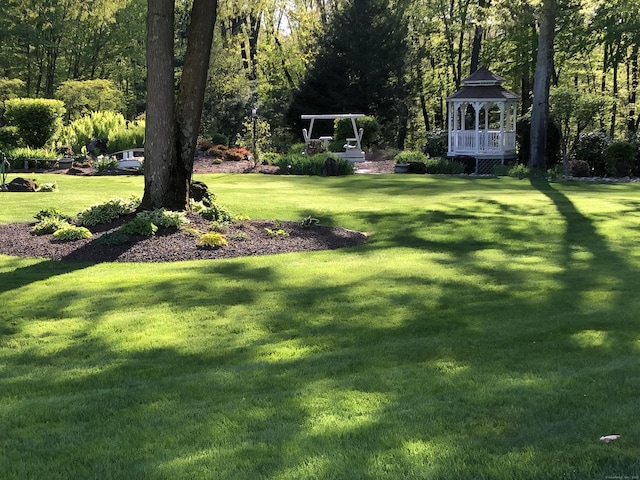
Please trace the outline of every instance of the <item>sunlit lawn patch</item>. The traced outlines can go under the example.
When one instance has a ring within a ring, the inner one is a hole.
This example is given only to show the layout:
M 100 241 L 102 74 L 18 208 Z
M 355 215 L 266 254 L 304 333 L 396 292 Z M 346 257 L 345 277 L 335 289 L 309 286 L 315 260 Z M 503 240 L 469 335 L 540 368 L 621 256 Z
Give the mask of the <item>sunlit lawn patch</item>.
M 594 479 L 640 475 L 637 399 L 640 377 L 639 270 L 640 192 L 637 185 L 548 184 L 510 179 L 478 179 L 419 176 L 359 176 L 340 178 L 269 177 L 256 175 L 202 175 L 223 205 L 254 218 L 297 220 L 310 216 L 326 223 L 368 232 L 369 244 L 348 250 L 168 264 L 73 264 L 0 256 L 0 478 L 272 478 Z M 107 198 L 142 193 L 141 177 L 91 178 L 63 177 L 56 193 L 0 194 L 0 221 L 29 220 L 41 207 L 77 205 L 70 213 Z M 598 437 L 615 433 L 622 437 L 606 445 Z

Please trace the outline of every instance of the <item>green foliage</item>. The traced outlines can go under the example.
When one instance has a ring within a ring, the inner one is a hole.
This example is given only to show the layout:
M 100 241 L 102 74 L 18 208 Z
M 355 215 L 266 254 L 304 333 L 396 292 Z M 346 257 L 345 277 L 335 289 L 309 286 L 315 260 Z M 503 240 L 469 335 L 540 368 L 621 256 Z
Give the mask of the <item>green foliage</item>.
M 464 173 L 465 167 L 463 163 L 455 161 L 444 159 L 430 159 L 426 161 L 426 169 L 428 174 L 451 174 L 455 175 Z
M 288 154 L 296 155 L 305 153 L 306 144 L 304 143 L 295 143 L 290 146 L 288 150 Z
M 356 125 L 358 129 L 363 128 L 363 137 L 360 144 L 369 148 L 378 141 L 381 129 L 381 126 L 375 118 L 371 116 L 364 116 L 366 117 L 356 119 Z M 336 119 L 334 122 L 334 139 L 331 143 L 333 151 L 342 151 L 347 138 L 354 138 L 353 126 L 351 120 L 347 119 Z
M 261 163 L 267 165 L 273 165 L 277 164 L 279 160 L 282 155 L 278 153 L 272 152 L 261 153 L 260 159 Z
M 326 160 L 330 156 L 336 160 L 338 167 L 338 175 L 352 175 L 355 171 L 352 163 L 347 160 L 334 156 L 328 153 L 315 155 L 289 154 L 283 156 L 278 159 L 275 165 L 279 167 L 282 174 L 300 175 L 321 176 L 324 164 Z
M 546 141 L 547 156 L 546 163 L 547 167 L 552 167 L 562 160 L 562 134 L 560 128 L 554 119 L 550 117 L 547 127 L 547 143 Z M 530 115 L 526 115 L 517 121 L 516 132 L 516 139 L 518 146 L 518 160 L 520 164 L 526 165 L 529 161 L 530 152 L 531 148 L 530 143 L 531 121 Z
M 414 150 L 407 150 L 397 153 L 394 157 L 394 162 L 397 164 L 405 164 L 411 162 L 419 162 L 426 163 L 430 159 L 427 155 L 420 151 Z
M 101 157 L 103 158 L 98 158 L 96 162 L 95 161 L 95 166 L 98 172 L 103 172 L 116 169 L 119 163 L 115 157 Z
M 38 98 L 17 98 L 5 101 L 5 116 L 10 125 L 15 126 L 22 141 L 25 145 L 35 148 L 42 148 L 56 138 L 62 126 L 62 118 L 65 112 L 63 101 L 58 100 Z
M 447 153 L 448 145 L 448 134 L 446 130 L 434 130 L 426 133 L 426 137 L 425 152 L 428 156 L 433 157 L 437 157 L 445 155 Z
M 7 152 L 7 156 L 11 164 L 11 167 L 15 169 L 19 169 L 23 168 L 25 160 L 44 159 L 50 159 L 52 160 L 58 158 L 58 154 L 54 149 L 44 148 L 38 148 L 38 149 L 27 147 L 19 147 L 8 151 Z
M 572 153 L 573 158 L 587 162 L 590 166 L 595 176 L 602 176 L 606 174 L 606 168 L 605 153 L 608 147 L 612 143 L 610 138 L 605 132 L 589 132 L 580 134 L 573 147 Z
M 204 218 L 210 220 L 220 222 L 233 222 L 235 219 L 234 215 L 224 207 L 213 201 L 210 206 L 205 205 L 201 202 L 193 202 L 192 200 L 191 205 L 192 212 L 200 214 Z
M 118 230 L 116 231 L 107 233 L 99 237 L 97 241 L 98 243 L 106 245 L 121 245 L 126 244 L 131 242 L 130 238 L 127 234 Z
M 67 225 L 69 226 L 64 226 L 57 230 L 53 234 L 53 239 L 57 241 L 72 241 L 91 238 L 92 234 L 87 228 L 73 225 Z
M 226 234 L 229 232 L 230 224 L 226 222 L 225 222 L 214 221 L 210 223 L 209 228 L 210 231 L 219 233 Z
M 20 142 L 20 137 L 19 132 L 17 127 L 13 126 L 5 126 L 0 128 L 0 150 L 9 150 L 14 149 L 18 147 Z
M 39 221 L 44 219 L 53 218 L 61 219 L 67 221 L 71 221 L 72 219 L 71 217 L 62 213 L 58 208 L 54 207 L 51 207 L 40 210 L 34 217 L 34 218 Z
M 112 111 L 116 111 L 122 108 L 124 104 L 124 98 L 122 92 L 116 87 L 112 81 L 104 79 L 95 79 L 91 80 L 69 80 L 64 82 L 57 88 L 55 96 L 59 100 L 63 101 L 67 110 L 67 121 L 76 119 L 89 114 L 93 111 L 103 110 Z
M 548 174 L 546 170 L 534 168 L 530 168 L 523 164 L 518 164 L 509 169 L 509 176 L 515 178 L 521 179 L 528 178 L 548 178 Z
M 56 182 L 47 182 L 49 183 L 44 183 L 39 186 L 38 191 L 41 192 L 53 192 L 58 191 L 58 186 Z
M 146 219 L 138 215 L 131 220 L 120 227 L 118 231 L 123 234 L 128 234 L 150 236 L 155 235 L 158 229 L 158 226 Z
M 43 217 L 40 221 L 36 223 L 32 229 L 32 233 L 36 235 L 52 234 L 58 230 L 62 228 L 70 226 L 70 224 L 65 220 L 59 217 L 53 216 L 48 217 Z
M 228 245 L 227 238 L 222 233 L 216 232 L 210 232 L 201 235 L 198 240 L 197 245 L 199 247 L 216 249 Z
M 271 236 L 276 237 L 288 237 L 290 234 L 283 229 L 281 228 L 276 228 L 272 229 L 268 228 L 265 228 L 266 233 Z
M 229 145 L 229 137 L 221 133 L 213 133 L 211 136 L 210 141 L 215 145 L 223 145 L 228 147 Z
M 82 226 L 92 226 L 109 222 L 119 217 L 133 212 L 139 205 L 141 201 L 137 198 L 132 198 L 127 200 L 116 198 L 103 203 L 94 205 L 80 212 L 75 219 L 75 223 Z
M 492 170 L 492 174 L 496 176 L 508 176 L 510 171 L 512 167 L 508 165 L 500 164 L 493 166 Z
M 568 167 L 568 175 L 575 177 L 587 177 L 591 176 L 592 172 L 592 168 L 588 162 L 584 160 L 580 160 L 576 159 L 577 160 L 570 160 Z
M 610 144 L 605 152 L 606 172 L 608 176 L 619 177 L 625 177 L 631 175 L 636 167 L 638 156 L 638 152 L 637 148 L 633 143 L 625 141 L 617 141 Z
M 186 217 L 185 212 L 179 212 L 166 210 L 162 208 L 154 210 L 138 212 L 136 216 L 143 220 L 154 224 L 160 226 L 178 229 L 182 226 L 188 224 L 189 221 Z
M 89 115 L 86 115 L 73 121 L 70 125 L 64 128 L 61 137 L 63 142 L 72 146 L 75 152 L 81 151 L 92 139 L 105 138 L 109 140 L 107 154 L 131 148 L 143 147 L 145 122 L 141 120 L 127 122 L 121 113 L 110 111 L 95 111 Z
M 316 225 L 319 224 L 319 220 L 310 216 L 308 216 L 303 219 L 299 223 L 302 228 L 307 229 L 311 228 Z

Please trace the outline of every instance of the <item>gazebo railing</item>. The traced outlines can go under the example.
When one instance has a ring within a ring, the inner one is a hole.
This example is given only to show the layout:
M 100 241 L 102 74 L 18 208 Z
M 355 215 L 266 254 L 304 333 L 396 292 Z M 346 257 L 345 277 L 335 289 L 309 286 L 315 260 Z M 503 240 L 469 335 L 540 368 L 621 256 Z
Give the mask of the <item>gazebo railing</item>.
M 450 132 L 449 137 L 450 142 L 449 151 L 452 152 L 466 154 L 499 154 L 515 152 L 516 140 L 516 132 L 486 131 L 478 131 L 468 130 L 466 131 L 460 131 Z

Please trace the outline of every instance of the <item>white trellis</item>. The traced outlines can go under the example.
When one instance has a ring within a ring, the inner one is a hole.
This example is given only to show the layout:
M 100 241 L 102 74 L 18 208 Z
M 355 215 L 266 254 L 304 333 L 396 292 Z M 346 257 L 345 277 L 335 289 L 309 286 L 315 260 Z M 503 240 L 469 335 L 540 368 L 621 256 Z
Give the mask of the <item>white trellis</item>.
M 463 81 L 463 88 L 447 98 L 448 112 L 448 157 L 465 156 L 475 157 L 478 171 L 479 160 L 498 160 L 501 164 L 506 159 L 516 158 L 516 127 L 518 103 L 520 99 L 518 95 L 505 89 L 502 85 L 504 79 L 494 74 L 483 66 Z

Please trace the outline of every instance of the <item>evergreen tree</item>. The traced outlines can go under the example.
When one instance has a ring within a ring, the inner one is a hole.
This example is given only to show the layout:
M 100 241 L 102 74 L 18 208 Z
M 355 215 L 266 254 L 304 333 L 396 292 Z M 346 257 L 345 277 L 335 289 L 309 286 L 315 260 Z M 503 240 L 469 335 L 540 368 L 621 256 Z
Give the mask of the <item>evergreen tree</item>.
M 407 121 L 405 70 L 407 48 L 406 41 L 407 35 L 403 4 L 381 0 L 352 0 L 333 12 L 323 36 L 319 40 L 319 52 L 294 96 L 289 111 L 289 121 L 300 132 L 302 128 L 299 115 L 313 113 L 363 113 L 374 116 L 382 126 L 386 141 L 397 144 L 403 141 L 402 135 Z

